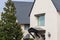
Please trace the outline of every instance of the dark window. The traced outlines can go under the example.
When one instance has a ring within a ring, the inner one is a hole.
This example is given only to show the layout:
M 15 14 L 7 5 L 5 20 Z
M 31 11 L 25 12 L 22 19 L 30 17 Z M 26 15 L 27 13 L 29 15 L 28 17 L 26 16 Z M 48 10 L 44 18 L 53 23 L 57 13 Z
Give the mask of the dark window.
M 26 30 L 28 30 L 30 26 L 29 24 L 26 24 L 24 28 Z

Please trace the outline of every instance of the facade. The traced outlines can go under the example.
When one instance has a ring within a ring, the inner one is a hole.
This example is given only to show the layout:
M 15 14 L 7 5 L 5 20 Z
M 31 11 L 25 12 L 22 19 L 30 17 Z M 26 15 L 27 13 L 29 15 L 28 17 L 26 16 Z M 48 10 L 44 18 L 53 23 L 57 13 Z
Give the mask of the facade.
M 20 24 L 23 32 L 23 38 L 29 38 L 30 36 L 28 32 L 28 30 L 30 26 L 30 19 L 29 14 L 31 10 L 33 2 L 25 2 L 21 1 L 23 2 L 19 1 L 13 1 L 15 5 L 16 9 L 16 15 L 18 23 Z
M 40 32 L 43 33 L 45 38 L 43 38 L 43 36 L 41 36 L 41 34 L 37 33 L 37 30 L 36 33 L 35 33 L 35 31 L 34 32 L 35 34 L 38 34 L 37 36 L 39 35 L 40 37 L 37 37 L 35 36 L 36 37 L 35 40 L 60 40 L 60 0 L 35 0 L 35 2 L 31 14 L 30 14 L 30 26 L 31 28 L 35 28 L 31 30 L 35 30 L 35 29 L 38 30 L 39 29 Z M 45 32 L 43 30 L 45 30 Z M 42 30 L 42 29 L 44 29 Z M 41 29 L 41 30 L 40 30 Z M 33 31 L 32 31 L 33 32 Z M 42 32 L 43 31 L 43 32 Z

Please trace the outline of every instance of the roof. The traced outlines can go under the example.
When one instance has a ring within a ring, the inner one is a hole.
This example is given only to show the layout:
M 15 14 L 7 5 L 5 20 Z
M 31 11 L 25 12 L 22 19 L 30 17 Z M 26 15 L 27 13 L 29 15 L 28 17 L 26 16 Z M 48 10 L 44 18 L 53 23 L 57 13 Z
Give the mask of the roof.
M 33 4 L 33 2 L 25 2 L 13 1 L 15 5 L 16 9 L 16 15 L 17 19 L 20 24 L 30 24 L 30 19 L 29 15 Z
M 52 0 L 52 1 L 54 5 L 58 12 L 59 10 L 60 12 L 60 0 Z

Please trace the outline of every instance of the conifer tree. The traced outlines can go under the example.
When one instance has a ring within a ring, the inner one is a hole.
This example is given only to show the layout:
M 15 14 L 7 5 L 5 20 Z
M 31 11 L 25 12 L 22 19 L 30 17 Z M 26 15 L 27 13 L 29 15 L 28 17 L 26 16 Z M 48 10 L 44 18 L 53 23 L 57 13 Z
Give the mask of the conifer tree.
M 16 21 L 17 20 L 15 14 L 16 16 L 16 9 L 13 2 L 11 1 L 13 0 L 9 0 L 5 3 L 4 12 L 2 12 L 0 24 L 0 40 L 21 40 L 23 36 L 22 30 L 20 26 Z

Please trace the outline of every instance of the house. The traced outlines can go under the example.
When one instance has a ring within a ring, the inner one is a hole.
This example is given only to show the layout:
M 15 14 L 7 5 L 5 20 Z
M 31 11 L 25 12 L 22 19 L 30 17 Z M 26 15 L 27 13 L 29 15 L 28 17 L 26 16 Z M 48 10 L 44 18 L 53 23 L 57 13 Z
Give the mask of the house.
M 30 25 L 30 19 L 29 14 L 30 14 L 33 3 L 34 2 L 29 2 L 17 1 L 13 1 L 15 5 L 16 9 L 16 15 L 18 23 L 20 24 L 23 32 L 23 38 L 29 38 L 31 36 L 29 35 L 27 30 L 29 29 Z
M 30 29 L 28 31 L 33 37 L 35 40 L 60 40 L 60 0 L 35 0 L 32 11 L 30 15 Z M 32 31 L 34 34 L 34 35 L 31 33 Z

